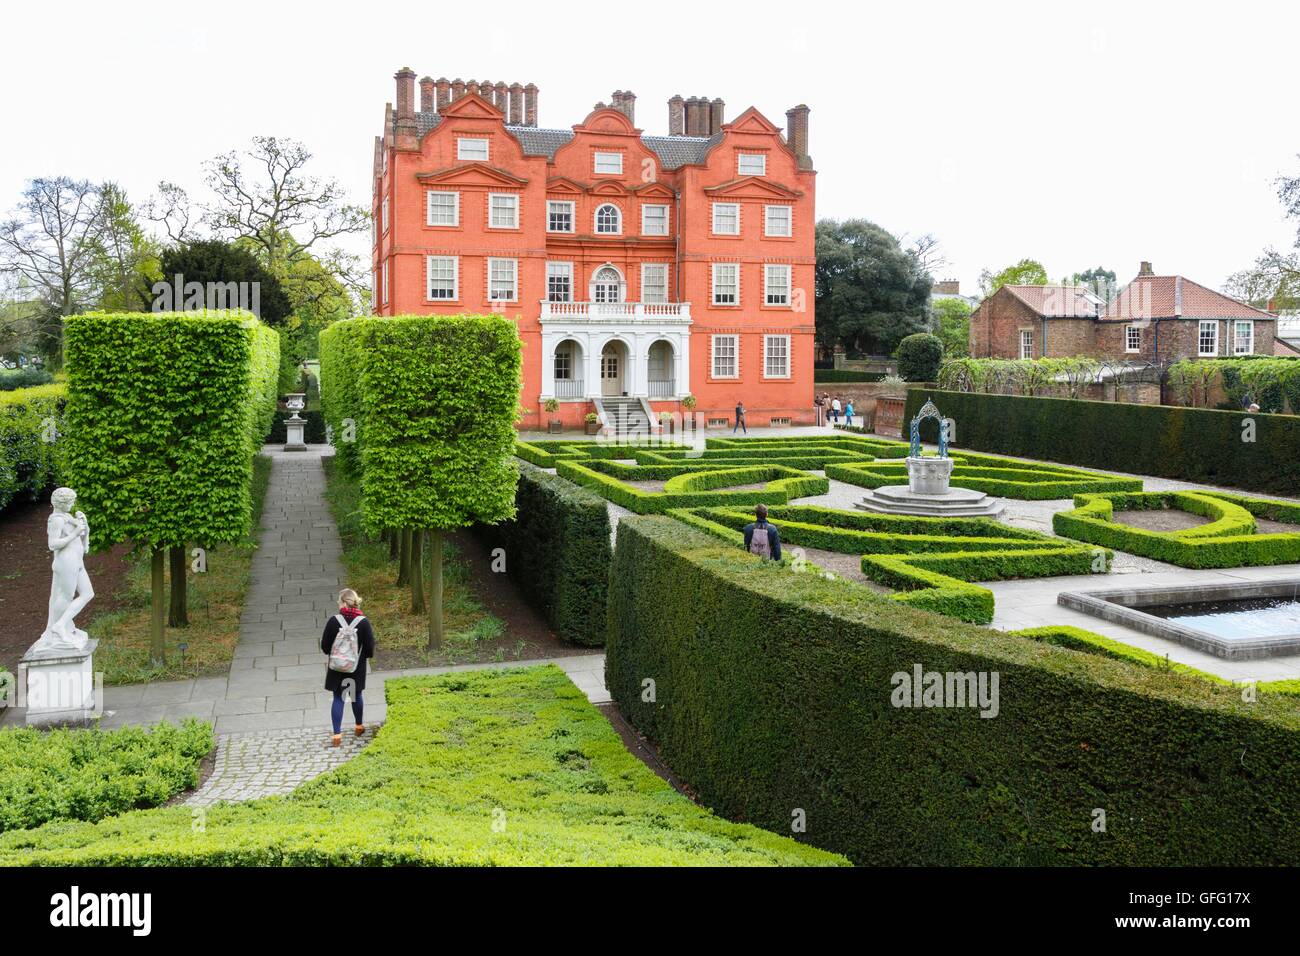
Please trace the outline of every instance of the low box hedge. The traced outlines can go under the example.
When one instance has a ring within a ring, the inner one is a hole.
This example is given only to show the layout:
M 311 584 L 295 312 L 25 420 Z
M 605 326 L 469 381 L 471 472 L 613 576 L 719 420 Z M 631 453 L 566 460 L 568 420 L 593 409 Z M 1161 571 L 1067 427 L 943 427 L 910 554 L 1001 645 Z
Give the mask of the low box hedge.
M 58 439 L 66 398 L 66 385 L 56 383 L 0 392 L 0 511 L 14 501 L 34 501 L 58 483 L 62 468 L 62 444 Z
M 1288 503 L 1203 492 L 1150 492 L 1076 495 L 1076 509 L 1055 513 L 1052 525 L 1057 534 L 1189 568 L 1228 568 L 1300 563 L 1300 523 L 1296 533 L 1257 534 L 1253 507 L 1262 515 L 1276 516 L 1271 520 L 1300 521 L 1300 507 Z M 1207 524 L 1176 531 L 1159 532 L 1112 521 L 1114 509 L 1127 510 L 1174 508 L 1211 519 Z
M 882 381 L 888 373 L 882 372 L 874 372 L 839 369 L 815 369 L 814 374 L 814 384 L 853 383 L 868 383 Z
M 46 732 L 28 728 L 0 730 L 0 833 L 36 827 L 52 821 L 94 821 L 136 808 L 157 806 L 181 791 L 197 786 L 201 761 L 212 751 L 215 742 L 210 724 L 187 718 L 179 726 L 165 722 L 147 729 L 135 727 L 109 731 L 94 729 L 57 729 Z
M 777 526 L 784 544 L 861 556 L 860 568 L 868 579 L 899 591 L 890 598 L 973 623 L 991 623 L 995 609 L 993 592 L 972 582 L 1076 574 L 1098 573 L 1108 567 L 1111 554 L 981 518 L 934 518 L 889 515 L 792 505 L 769 509 L 769 519 Z M 673 509 L 667 514 L 737 545 L 742 541 L 739 529 L 753 517 L 748 511 L 732 508 Z
M 611 528 L 606 501 L 602 497 L 524 462 L 516 490 L 516 518 L 495 525 L 476 525 L 476 531 L 494 546 L 504 548 L 507 573 L 542 613 L 560 638 L 577 644 L 596 646 L 604 644 L 606 597 L 609 570 L 612 559 Z
M 1248 704 L 1237 689 L 978 628 L 895 603 L 848 583 L 790 571 L 720 543 L 670 518 L 646 515 L 621 521 L 611 582 L 605 680 L 622 713 L 658 746 L 661 757 L 702 802 L 722 814 L 785 833 L 794 814 L 807 820 L 802 839 L 867 865 L 1296 865 L 1300 855 L 1300 705 L 1270 693 Z M 895 707 L 897 683 L 919 667 L 928 673 L 998 676 L 998 715 L 983 719 L 976 707 Z M 1094 829 L 1099 808 L 1106 814 L 1105 830 Z
M 775 465 L 718 471 L 699 471 L 675 476 L 666 482 L 664 491 L 646 491 L 629 485 L 586 464 L 559 458 L 556 465 L 558 475 L 594 491 L 613 503 L 639 514 L 662 513 L 673 508 L 731 505 L 784 504 L 791 498 L 828 493 L 829 483 L 826 478 Z M 748 484 L 766 482 L 765 488 L 749 490 L 709 490 L 720 486 L 710 484 L 710 475 L 725 475 L 725 484 Z
M 954 465 L 951 480 L 952 486 L 981 491 L 993 496 L 1026 500 L 1050 500 L 1068 498 L 1081 493 L 1117 491 L 1142 491 L 1141 479 L 1114 477 L 1097 473 L 1059 467 L 1037 466 L 1028 463 L 977 455 L 953 455 Z M 902 462 L 828 462 L 825 467 L 828 477 L 869 488 L 906 484 L 908 479 L 906 463 Z
M 680 795 L 629 752 L 612 726 L 557 667 L 543 666 L 389 680 L 386 684 L 387 720 L 372 743 L 353 759 L 284 796 L 207 807 L 203 828 L 194 828 L 192 808 L 180 806 L 128 813 L 93 824 L 67 824 L 0 835 L 0 865 L 119 866 L 331 866 L 792 865 L 844 865 L 843 858 L 753 826 L 728 822 Z
M 926 400 L 933 400 L 944 416 L 955 421 L 955 445 L 980 451 L 1272 493 L 1300 497 L 1300 417 L 1194 408 L 917 389 L 909 389 L 904 421 L 911 421 Z M 937 423 L 931 419 L 921 424 L 921 437 L 930 443 L 937 440 Z

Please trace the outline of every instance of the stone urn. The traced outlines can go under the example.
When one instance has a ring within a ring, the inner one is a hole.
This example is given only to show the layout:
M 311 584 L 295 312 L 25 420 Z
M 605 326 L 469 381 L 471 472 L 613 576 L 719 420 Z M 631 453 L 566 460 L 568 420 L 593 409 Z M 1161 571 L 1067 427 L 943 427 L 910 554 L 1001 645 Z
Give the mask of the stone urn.
M 948 495 L 950 488 L 950 481 L 954 463 L 952 458 L 907 457 L 908 487 L 912 494 L 934 495 Z
M 306 400 L 306 393 L 291 393 L 285 396 L 285 407 L 292 412 L 292 416 L 285 420 L 286 432 L 285 451 L 304 451 L 308 449 L 304 439 L 305 420 L 299 417 L 298 412 L 305 408 Z

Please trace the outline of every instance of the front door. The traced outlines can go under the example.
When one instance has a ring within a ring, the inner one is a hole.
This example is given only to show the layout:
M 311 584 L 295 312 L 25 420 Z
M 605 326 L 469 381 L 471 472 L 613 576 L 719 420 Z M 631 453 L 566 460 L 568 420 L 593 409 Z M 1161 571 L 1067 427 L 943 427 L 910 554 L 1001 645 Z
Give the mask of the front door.
M 602 350 L 601 359 L 601 396 L 620 396 L 623 392 L 623 365 L 621 351 L 618 345 L 609 342 Z

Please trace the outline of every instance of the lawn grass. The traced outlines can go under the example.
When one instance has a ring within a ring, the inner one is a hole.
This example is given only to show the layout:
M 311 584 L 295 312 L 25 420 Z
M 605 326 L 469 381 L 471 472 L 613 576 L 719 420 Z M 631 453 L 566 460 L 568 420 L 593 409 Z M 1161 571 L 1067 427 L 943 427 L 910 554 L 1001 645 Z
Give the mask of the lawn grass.
M 389 544 L 368 538 L 361 526 L 359 481 L 344 474 L 332 457 L 323 458 L 327 481 L 326 497 L 341 537 L 348 585 L 362 595 L 365 614 L 375 623 L 377 638 L 376 666 L 386 669 L 479 662 L 493 660 L 517 659 L 522 648 L 503 647 L 504 622 L 484 610 L 470 585 L 470 568 L 453 541 L 444 539 L 443 583 L 444 643 L 438 651 L 431 653 L 426 649 L 428 634 L 427 615 L 411 613 L 411 588 L 396 585 L 397 562 L 389 558 Z M 429 567 L 426 547 L 423 572 L 428 582 Z
M 207 808 L 203 828 L 194 827 L 190 807 L 173 807 L 129 813 L 94 824 L 63 824 L 0 835 L 0 865 L 844 865 L 844 858 L 749 825 L 727 822 L 679 794 L 629 753 L 612 726 L 558 668 L 548 665 L 526 669 L 492 670 L 387 681 L 387 721 L 374 741 L 350 762 L 305 784 L 289 795 Z
M 150 578 L 148 553 L 133 555 L 120 598 L 122 607 L 93 617 L 85 629 L 100 642 L 94 656 L 97 671 L 103 671 L 105 685 L 181 679 L 227 673 L 239 637 L 240 617 L 251 578 L 252 557 L 257 547 L 260 519 L 272 469 L 271 459 L 258 455 L 255 460 L 252 483 L 253 513 L 250 533 L 239 542 L 212 546 L 206 553 L 206 572 L 188 574 L 188 627 L 165 629 L 165 663 L 159 667 L 150 665 Z

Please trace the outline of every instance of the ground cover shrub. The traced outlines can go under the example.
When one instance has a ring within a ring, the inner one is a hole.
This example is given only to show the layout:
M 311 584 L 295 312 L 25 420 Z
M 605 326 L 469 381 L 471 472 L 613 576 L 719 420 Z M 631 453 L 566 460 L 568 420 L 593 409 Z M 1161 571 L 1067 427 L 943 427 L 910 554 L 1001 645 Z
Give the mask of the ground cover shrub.
M 179 725 L 160 723 L 148 729 L 137 727 L 108 731 L 93 729 L 58 729 L 47 731 L 25 728 L 0 730 L 0 833 L 34 827 L 53 821 L 95 821 L 136 808 L 160 805 L 178 792 L 197 786 L 199 764 L 215 746 L 211 724 L 188 718 Z
M 1294 563 L 1300 560 L 1300 507 L 1292 503 L 1207 492 L 1149 492 L 1075 495 L 1075 509 L 1054 514 L 1052 527 L 1059 535 L 1190 568 L 1226 568 Z M 1137 510 L 1173 508 L 1211 519 L 1203 525 L 1174 531 L 1157 531 L 1131 526 L 1113 521 L 1114 510 Z M 1298 525 L 1295 533 L 1256 533 L 1255 515 Z
M 207 808 L 203 830 L 194 829 L 188 806 L 131 812 L 93 824 L 68 824 L 0 835 L 0 865 L 339 866 L 376 865 L 843 865 L 844 859 L 750 825 L 730 823 L 680 795 L 629 752 L 611 725 L 557 667 L 543 667 L 388 680 L 385 686 L 388 718 L 374 741 L 350 761 L 283 796 Z
M 844 853 L 861 865 L 1294 865 L 1300 857 L 1300 706 L 1291 698 L 1269 693 L 1248 704 L 1237 689 L 1168 670 L 1146 668 L 969 625 L 887 600 L 842 580 L 792 572 L 660 515 L 620 521 L 610 595 L 607 683 L 622 713 L 657 746 L 662 759 L 706 805 L 729 817 L 777 829 L 788 828 L 792 808 L 802 808 L 810 825 L 801 839 Z M 900 706 L 898 682 L 919 670 L 927 674 L 998 678 L 997 715 L 985 719 L 977 706 Z M 1097 807 L 1107 811 L 1106 832 L 1093 829 Z M 644 697 L 645 676 L 655 675 L 654 699 Z

